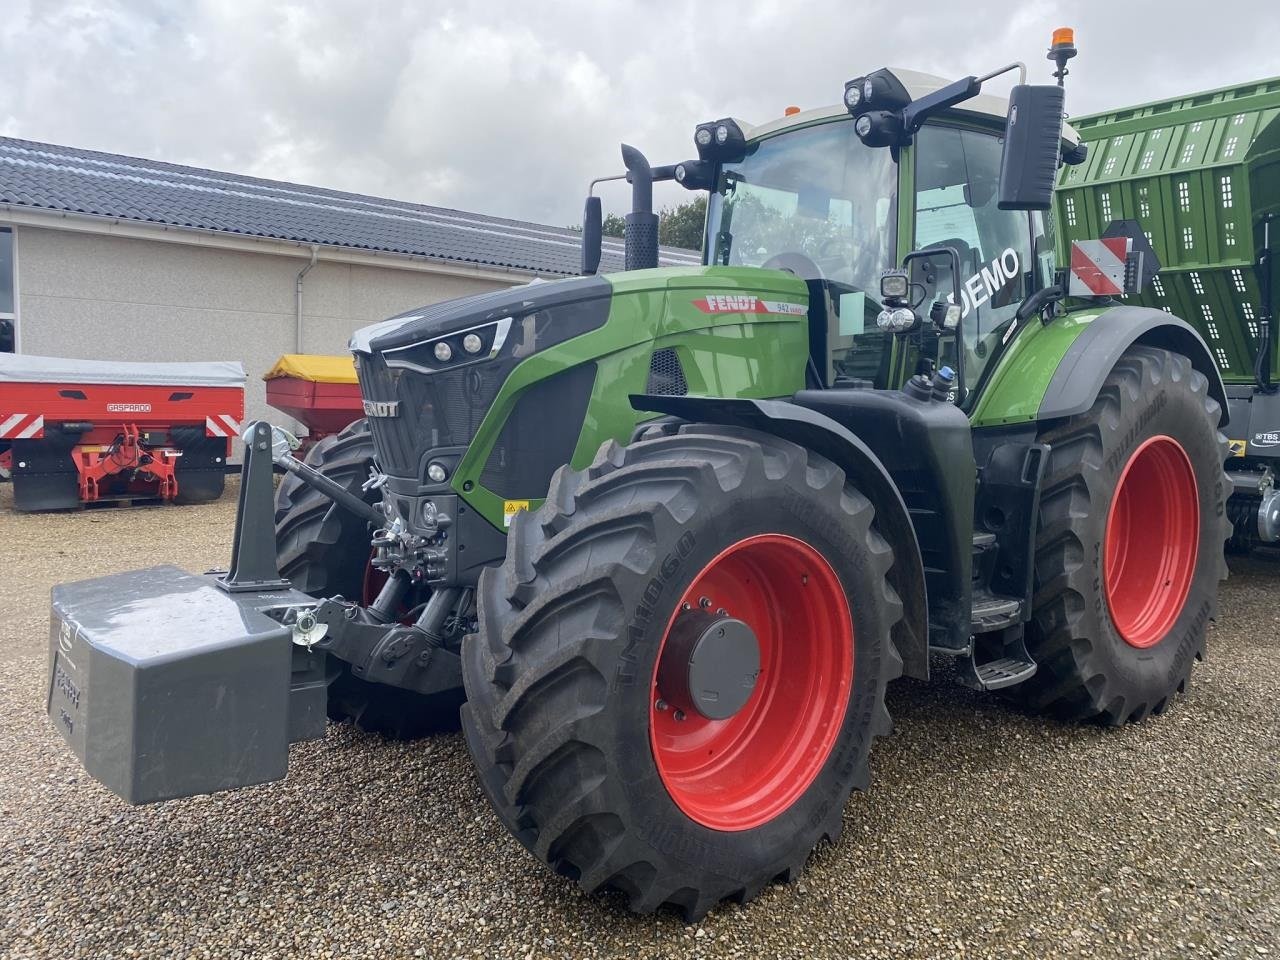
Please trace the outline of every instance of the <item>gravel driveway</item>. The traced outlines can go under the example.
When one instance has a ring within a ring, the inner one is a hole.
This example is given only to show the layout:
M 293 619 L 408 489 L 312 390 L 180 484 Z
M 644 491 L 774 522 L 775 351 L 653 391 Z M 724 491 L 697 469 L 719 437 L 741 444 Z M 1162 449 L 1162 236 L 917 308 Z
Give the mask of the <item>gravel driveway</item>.
M 889 690 L 897 732 L 873 751 L 873 788 L 847 805 L 843 840 L 817 851 L 800 883 L 771 889 L 747 908 L 723 905 L 694 927 L 672 914 L 632 917 L 614 901 L 589 898 L 533 861 L 498 825 L 473 778 L 460 734 L 399 746 L 335 726 L 324 741 L 293 748 L 289 778 L 283 783 L 145 808 L 129 808 L 84 774 L 42 715 L 49 591 L 53 583 L 167 561 L 196 571 L 227 562 L 235 506 L 234 483 L 219 504 L 34 516 L 11 513 L 11 487 L 0 484 L 0 708 L 0 956 L 7 957 L 717 957 L 1280 956 L 1280 563 L 1236 562 L 1210 640 L 1210 660 L 1197 670 L 1189 693 L 1165 716 L 1117 732 L 1047 723 L 940 678 L 927 685 L 905 680 Z

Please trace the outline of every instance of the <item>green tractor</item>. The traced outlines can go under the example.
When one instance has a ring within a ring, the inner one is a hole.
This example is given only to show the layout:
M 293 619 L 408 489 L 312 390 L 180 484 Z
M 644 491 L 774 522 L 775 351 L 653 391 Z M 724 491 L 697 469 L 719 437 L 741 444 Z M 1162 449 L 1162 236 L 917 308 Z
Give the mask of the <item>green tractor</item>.
M 294 460 L 287 434 L 262 422 L 248 428 L 232 569 L 197 577 L 168 566 L 59 586 L 53 591 L 49 715 L 93 775 L 134 804 L 210 792 L 284 777 L 289 743 L 324 736 L 326 715 L 409 738 L 461 718 L 480 781 L 501 822 L 535 857 L 588 890 L 618 889 L 638 912 L 670 905 L 696 919 L 725 897 L 748 901 L 774 880 L 794 878 L 817 842 L 838 837 L 849 791 L 868 786 L 871 742 L 890 732 L 885 686 L 900 675 L 928 679 L 931 655 L 955 659 L 961 681 L 1062 719 L 1122 724 L 1164 711 L 1187 682 L 1213 616 L 1227 535 L 1223 386 L 1210 351 L 1194 328 L 1166 311 L 1070 297 L 1049 213 L 1058 166 L 1085 158 L 1063 115 L 1062 75 L 1075 47 L 1057 37 L 1058 85 L 1028 85 L 1021 64 L 956 82 L 885 68 L 849 82 L 841 106 L 800 112 L 756 128 L 728 118 L 696 127 L 697 159 L 661 168 L 623 147 L 634 210 L 626 219 L 627 272 L 597 277 L 599 201 L 588 200 L 583 275 L 425 307 L 357 332 L 352 341 L 367 418 Z M 709 194 L 704 267 L 659 269 L 651 183 L 668 178 Z M 982 84 L 1012 69 L 1024 75 L 1007 100 L 981 94 Z M 271 510 L 271 463 L 288 471 Z

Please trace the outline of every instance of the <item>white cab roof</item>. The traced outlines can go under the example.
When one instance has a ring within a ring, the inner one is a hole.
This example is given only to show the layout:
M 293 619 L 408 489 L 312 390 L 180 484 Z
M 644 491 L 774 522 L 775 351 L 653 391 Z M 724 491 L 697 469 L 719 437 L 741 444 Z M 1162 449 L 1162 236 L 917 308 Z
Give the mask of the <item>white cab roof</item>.
M 849 115 L 843 103 L 815 108 L 779 118 L 757 125 L 735 118 L 748 141 L 758 139 L 791 127 Z M 906 69 L 889 67 L 889 71 L 903 84 L 913 101 L 936 91 L 953 82 L 935 75 Z M 950 109 L 959 112 L 1004 119 L 1008 110 L 1008 99 L 1004 96 L 982 93 Z M 1063 123 L 1063 137 L 1070 143 L 1078 142 L 1078 134 L 1068 124 Z

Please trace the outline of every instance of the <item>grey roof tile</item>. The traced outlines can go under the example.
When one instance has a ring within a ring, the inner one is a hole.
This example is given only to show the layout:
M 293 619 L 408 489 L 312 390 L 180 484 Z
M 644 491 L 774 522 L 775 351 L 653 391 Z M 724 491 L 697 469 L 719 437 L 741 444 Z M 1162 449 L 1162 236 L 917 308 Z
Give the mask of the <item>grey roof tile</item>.
M 0 137 L 0 204 L 63 211 L 209 231 L 416 256 L 553 275 L 576 275 L 579 263 L 578 234 L 563 228 L 332 190 L 10 138 Z M 601 271 L 622 269 L 622 241 L 606 239 Z M 697 252 L 662 248 L 662 265 L 691 265 L 700 262 Z

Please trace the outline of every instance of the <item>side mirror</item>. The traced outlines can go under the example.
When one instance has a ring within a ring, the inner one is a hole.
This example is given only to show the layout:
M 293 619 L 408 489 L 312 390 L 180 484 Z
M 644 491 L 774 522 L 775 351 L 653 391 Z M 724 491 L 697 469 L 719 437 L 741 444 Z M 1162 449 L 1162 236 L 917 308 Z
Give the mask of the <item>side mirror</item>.
M 1000 210 L 1031 210 L 1046 211 L 1051 208 L 1060 154 L 1061 132 L 1064 107 L 1064 91 L 1060 86 L 1019 84 L 1012 88 L 1004 138 L 998 205 Z
M 586 199 L 583 218 L 581 246 L 581 274 L 586 275 L 593 275 L 597 273 L 602 253 L 602 211 L 601 198 L 594 196 L 590 196 Z

